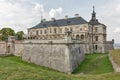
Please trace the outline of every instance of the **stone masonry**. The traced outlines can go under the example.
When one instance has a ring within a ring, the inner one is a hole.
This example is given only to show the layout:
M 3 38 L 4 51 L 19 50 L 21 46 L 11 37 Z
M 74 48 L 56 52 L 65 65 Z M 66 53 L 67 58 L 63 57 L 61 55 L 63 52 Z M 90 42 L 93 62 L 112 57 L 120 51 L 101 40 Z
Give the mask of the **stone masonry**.
M 25 61 L 31 62 L 39 65 L 47 67 L 63 72 L 67 73 L 71 73 L 74 69 L 78 67 L 78 66 L 84 58 L 84 54 L 82 44 L 80 41 L 66 40 L 68 39 L 64 40 L 64 39 L 62 40 L 42 40 L 44 41 L 36 40 L 26 40 L 24 43 L 25 51 L 23 55 L 22 54 L 22 59 Z

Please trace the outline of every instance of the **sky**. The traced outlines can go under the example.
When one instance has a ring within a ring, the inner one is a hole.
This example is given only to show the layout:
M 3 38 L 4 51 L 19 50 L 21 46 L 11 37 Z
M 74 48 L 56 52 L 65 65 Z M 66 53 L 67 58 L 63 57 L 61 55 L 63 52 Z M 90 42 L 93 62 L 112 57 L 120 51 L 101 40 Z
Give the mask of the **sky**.
M 107 40 L 111 41 L 109 40 L 115 39 L 116 44 L 117 43 L 120 43 L 120 6 L 120 0 L 0 0 L 0 29 L 4 28 L 5 27 L 9 27 L 13 29 L 17 32 L 17 31 L 21 31 L 21 30 L 27 33 L 27 29 L 32 27 L 38 24 L 41 20 L 41 16 L 47 20 L 49 20 L 53 17 L 57 18 L 55 19 L 60 19 L 65 18 L 66 14 L 69 17 L 74 17 L 74 14 L 80 14 L 78 15 L 82 17 L 87 21 L 89 21 L 91 18 L 92 8 L 94 4 L 95 7 L 96 15 L 99 22 L 105 24 L 107 27 Z

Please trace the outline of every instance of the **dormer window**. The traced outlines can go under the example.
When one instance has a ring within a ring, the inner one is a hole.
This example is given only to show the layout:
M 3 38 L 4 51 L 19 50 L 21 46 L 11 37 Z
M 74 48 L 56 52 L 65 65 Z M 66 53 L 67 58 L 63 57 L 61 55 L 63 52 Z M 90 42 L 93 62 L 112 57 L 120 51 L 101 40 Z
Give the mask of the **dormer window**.
M 43 24 L 44 27 L 46 27 L 46 24 Z

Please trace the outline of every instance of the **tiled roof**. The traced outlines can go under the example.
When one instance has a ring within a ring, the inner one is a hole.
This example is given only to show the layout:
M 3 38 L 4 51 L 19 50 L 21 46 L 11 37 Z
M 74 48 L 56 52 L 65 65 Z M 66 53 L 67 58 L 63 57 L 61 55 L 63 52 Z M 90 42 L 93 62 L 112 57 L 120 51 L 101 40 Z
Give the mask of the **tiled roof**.
M 46 27 L 54 26 L 58 27 L 62 26 L 71 25 L 84 24 L 89 23 L 81 17 L 73 17 L 75 18 L 62 19 L 50 21 L 43 22 L 38 24 L 35 26 L 29 29 L 43 28 Z

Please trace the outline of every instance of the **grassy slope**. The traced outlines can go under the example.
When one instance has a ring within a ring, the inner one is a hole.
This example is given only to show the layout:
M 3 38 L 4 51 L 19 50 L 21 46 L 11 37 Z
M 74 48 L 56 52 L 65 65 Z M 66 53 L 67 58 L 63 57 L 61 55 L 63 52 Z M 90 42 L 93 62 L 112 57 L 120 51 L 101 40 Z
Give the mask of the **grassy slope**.
M 58 72 L 47 68 L 38 66 L 36 65 L 21 61 L 21 58 L 12 56 L 9 57 L 0 57 L 0 80 L 102 80 L 100 79 L 105 80 L 120 80 L 120 73 L 111 73 L 96 75 L 78 74 L 66 75 L 68 74 Z M 94 69 L 94 68 L 95 67 L 91 68 Z M 87 74 L 87 69 L 86 72 Z M 107 71 L 110 72 L 112 71 Z M 95 54 L 94 56 L 96 56 Z
M 94 54 L 90 55 L 86 55 L 85 59 L 81 64 L 74 72 L 75 73 L 79 73 L 92 74 L 101 74 L 106 73 L 113 72 L 113 69 L 111 64 L 108 58 L 108 55 L 106 54 Z
M 115 49 L 117 50 L 113 50 L 109 51 L 109 53 L 112 57 L 115 63 L 117 63 L 120 67 L 120 49 Z

